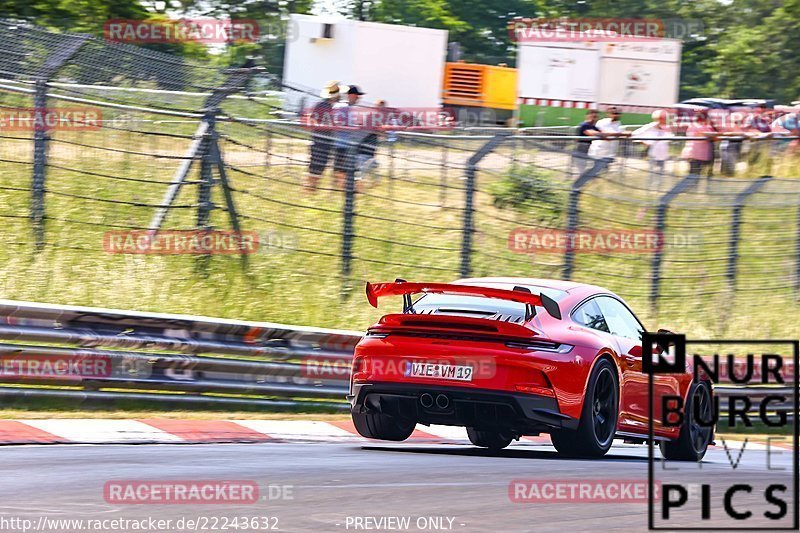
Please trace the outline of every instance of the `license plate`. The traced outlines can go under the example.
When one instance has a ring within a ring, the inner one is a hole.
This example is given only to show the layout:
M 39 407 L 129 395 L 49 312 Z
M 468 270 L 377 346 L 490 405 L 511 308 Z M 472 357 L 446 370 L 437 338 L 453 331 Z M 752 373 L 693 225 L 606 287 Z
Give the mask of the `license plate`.
M 405 375 L 409 377 L 417 377 L 446 380 L 463 381 L 472 381 L 473 373 L 473 368 L 470 366 L 455 365 L 432 363 L 420 363 L 408 362 L 405 372 Z

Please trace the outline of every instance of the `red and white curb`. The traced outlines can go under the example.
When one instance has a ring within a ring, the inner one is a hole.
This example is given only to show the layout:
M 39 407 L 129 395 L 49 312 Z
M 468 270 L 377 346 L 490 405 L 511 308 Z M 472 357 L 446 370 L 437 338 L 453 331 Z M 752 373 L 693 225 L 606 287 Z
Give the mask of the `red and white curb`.
M 241 420 L 123 419 L 49 419 L 45 420 L 0 420 L 0 445 L 22 444 L 141 444 L 219 443 L 232 442 L 242 443 L 267 442 L 377 442 L 362 437 L 358 434 L 351 421 Z M 435 426 L 418 426 L 408 441 L 422 443 L 469 443 L 464 427 Z M 537 444 L 551 444 L 548 436 L 524 438 L 526 443 Z
M 167 444 L 288 442 L 309 443 L 375 443 L 379 441 L 362 438 L 355 429 L 351 421 L 256 420 L 126 419 L 44 419 L 40 420 L 0 420 L 0 445 L 43 444 Z M 421 444 L 469 444 L 465 429 L 460 427 L 433 425 L 418 427 L 406 442 Z M 523 437 L 512 445 L 535 446 L 551 446 L 550 436 L 542 435 L 535 437 Z M 748 442 L 749 449 L 765 449 L 766 443 Z M 772 446 L 789 448 L 791 443 L 773 442 Z M 615 449 L 628 446 L 620 442 L 615 442 Z M 742 445 L 738 441 L 734 446 Z

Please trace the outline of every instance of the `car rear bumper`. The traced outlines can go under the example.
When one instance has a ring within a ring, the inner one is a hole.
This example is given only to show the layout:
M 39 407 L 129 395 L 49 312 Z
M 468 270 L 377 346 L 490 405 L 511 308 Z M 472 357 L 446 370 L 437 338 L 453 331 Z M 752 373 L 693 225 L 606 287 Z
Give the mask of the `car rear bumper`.
M 536 434 L 562 428 L 577 429 L 578 420 L 561 413 L 555 398 L 540 395 L 487 390 L 478 390 L 452 386 L 386 383 L 353 383 L 353 394 L 347 396 L 353 412 L 376 411 L 425 424 L 437 424 L 470 427 L 487 430 L 493 429 L 514 430 L 520 434 Z M 433 400 L 433 404 L 427 407 L 422 400 L 427 393 Z M 437 402 L 440 395 L 446 398 L 446 407 L 440 406 L 445 401 Z

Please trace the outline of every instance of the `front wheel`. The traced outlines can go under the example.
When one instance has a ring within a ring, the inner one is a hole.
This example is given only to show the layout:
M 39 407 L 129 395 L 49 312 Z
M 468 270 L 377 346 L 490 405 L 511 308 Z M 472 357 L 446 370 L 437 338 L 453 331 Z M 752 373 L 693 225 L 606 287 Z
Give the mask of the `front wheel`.
M 616 432 L 619 411 L 617 373 L 613 364 L 604 358 L 598 362 L 591 374 L 578 428 L 574 430 L 561 429 L 551 432 L 551 439 L 554 446 L 559 453 L 570 456 L 579 457 L 601 457 L 607 453 L 611 446 Z
M 499 432 L 478 430 L 468 427 L 467 430 L 467 434 L 469 439 L 473 445 L 490 449 L 488 450 L 498 451 L 508 446 L 512 442 L 513 437 L 504 433 Z
M 353 422 L 355 427 L 359 434 L 367 438 L 394 441 L 405 441 L 413 432 L 416 425 L 415 421 L 401 419 L 388 415 L 380 413 L 363 413 L 351 412 Z
M 665 459 L 679 461 L 699 461 L 703 458 L 712 439 L 712 427 L 700 421 L 712 419 L 712 398 L 711 387 L 705 383 L 693 383 L 690 390 L 684 412 L 684 417 L 679 437 L 671 441 L 661 441 L 660 446 L 661 452 Z

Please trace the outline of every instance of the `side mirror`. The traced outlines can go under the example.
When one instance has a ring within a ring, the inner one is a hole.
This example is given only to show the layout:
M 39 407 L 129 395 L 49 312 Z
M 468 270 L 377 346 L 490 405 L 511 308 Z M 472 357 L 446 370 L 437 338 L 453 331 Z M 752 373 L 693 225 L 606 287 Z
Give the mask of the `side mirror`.
M 659 334 L 674 334 L 674 332 L 673 331 L 662 328 L 661 328 L 657 330 L 658 335 Z

